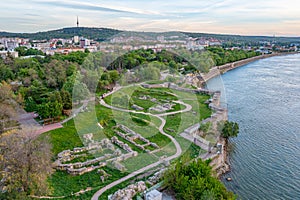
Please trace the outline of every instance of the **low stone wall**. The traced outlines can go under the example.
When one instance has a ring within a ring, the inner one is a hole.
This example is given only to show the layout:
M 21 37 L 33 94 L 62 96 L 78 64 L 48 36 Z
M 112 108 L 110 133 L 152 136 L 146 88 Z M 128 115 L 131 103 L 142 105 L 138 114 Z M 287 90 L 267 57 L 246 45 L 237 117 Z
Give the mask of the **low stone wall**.
M 146 150 L 144 151 L 149 152 L 151 151 L 144 148 L 147 146 L 151 146 L 157 149 L 159 149 L 159 146 L 155 143 L 154 143 L 143 137 L 139 134 L 135 133 L 134 131 L 123 125 L 119 124 L 116 126 L 122 130 L 123 131 L 127 133 L 125 134 L 124 134 L 119 131 L 115 130 L 114 132 L 119 136 L 131 143 L 137 147 L 142 150 Z M 143 145 L 138 144 L 133 140 L 135 140 L 138 139 L 144 142 L 146 143 Z
M 210 108 L 216 112 L 210 116 L 212 117 L 202 120 L 201 124 L 205 124 L 206 123 L 211 122 L 215 130 L 216 129 L 217 123 L 217 122 L 227 120 L 227 110 L 224 108 L 220 107 L 220 97 L 221 93 L 219 92 L 214 92 L 212 97 L 210 101 L 212 102 L 209 105 Z M 194 125 L 186 129 L 185 129 L 183 133 L 181 133 L 181 136 L 199 146 L 203 149 L 207 151 L 210 151 L 213 144 L 201 137 L 197 135 L 199 128 L 200 128 L 200 123 L 198 123 Z
M 81 175 L 88 172 L 101 168 L 107 165 L 107 163 L 111 163 L 118 169 L 122 171 L 126 168 L 121 164 L 119 162 L 129 159 L 129 158 L 137 156 L 138 154 L 137 152 L 132 150 L 128 145 L 119 140 L 114 136 L 111 140 L 107 139 L 103 139 L 101 142 L 97 142 L 89 143 L 87 147 L 75 148 L 71 151 L 72 150 L 66 150 L 58 154 L 58 159 L 53 163 L 53 167 L 59 170 L 63 170 L 73 175 Z M 91 151 L 98 150 L 102 151 L 104 149 L 109 149 L 115 152 L 111 154 L 106 154 L 100 157 L 82 162 L 64 164 L 64 162 L 72 161 L 74 159 L 82 156 L 86 156 L 86 154 L 78 154 L 87 151 Z M 115 143 L 123 149 L 129 153 L 123 154 L 120 149 L 116 149 L 112 143 Z M 86 140 L 94 141 L 89 133 L 85 135 Z

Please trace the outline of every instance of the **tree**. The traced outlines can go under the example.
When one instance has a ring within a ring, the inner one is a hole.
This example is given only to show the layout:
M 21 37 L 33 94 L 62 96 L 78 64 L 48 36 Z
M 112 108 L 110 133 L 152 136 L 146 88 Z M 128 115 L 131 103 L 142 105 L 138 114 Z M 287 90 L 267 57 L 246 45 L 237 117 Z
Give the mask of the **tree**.
M 23 56 L 36 55 L 43 55 L 45 54 L 41 51 L 36 49 L 30 48 L 29 50 L 27 47 L 21 46 L 22 47 L 18 47 L 15 49 L 19 54 L 19 56 Z
M 67 91 L 63 89 L 62 89 L 60 93 L 61 99 L 62 99 L 63 109 L 70 110 L 68 109 L 72 109 L 72 103 L 71 94 Z
M 119 78 L 119 74 L 118 71 L 114 70 L 107 72 L 109 73 L 110 81 L 111 83 L 115 83 Z
M 216 178 L 212 176 L 212 169 L 209 165 L 209 161 L 203 161 L 200 159 L 192 161 L 191 162 L 190 158 L 183 157 L 175 163 L 175 165 L 170 167 L 166 172 L 163 177 L 164 183 L 163 181 L 163 185 L 174 191 L 176 195 L 176 199 L 202 200 L 213 199 L 226 199 L 230 200 L 236 198 L 232 192 L 228 192 L 223 184 Z
M 86 85 L 87 84 L 85 84 L 81 82 L 76 80 L 74 84 L 73 93 L 72 92 L 73 101 L 77 101 L 81 102 L 79 101 L 86 99 L 90 94 L 88 89 Z
M 96 92 L 96 90 L 99 78 L 97 72 L 98 71 L 92 70 L 94 71 L 90 70 L 86 70 L 86 74 L 85 72 L 84 77 L 82 81 L 86 84 L 90 92 L 92 93 Z
M 18 96 L 15 96 L 12 90 L 10 85 L 5 82 L 1 82 L 3 83 L 0 83 L 0 133 L 4 132 L 6 128 L 8 128 L 17 124 L 17 123 L 13 118 L 15 117 L 16 113 L 16 108 L 19 106 L 18 101 L 19 101 Z
M 12 79 L 14 79 L 14 75 L 12 71 L 9 67 L 4 64 L 0 63 L 0 81 L 14 80 Z
M 236 137 L 238 135 L 239 131 L 239 127 L 238 123 L 235 122 L 225 121 L 221 134 L 225 139 L 228 139 L 230 137 Z
M 71 64 L 67 67 L 66 74 L 67 76 L 71 76 L 75 73 L 76 73 L 78 66 L 77 65 L 72 63 L 73 64 Z
M 157 68 L 150 66 L 144 66 L 137 70 L 137 77 L 139 80 L 140 81 L 155 80 L 159 80 L 160 76 L 160 70 Z
M 52 60 L 50 63 L 46 64 L 45 63 L 46 81 L 48 87 L 57 88 L 61 89 L 63 85 L 66 80 L 67 77 L 66 72 L 65 65 L 68 64 L 68 63 L 57 60 Z
M 47 141 L 47 138 L 41 139 L 34 139 L 32 131 L 21 130 L 21 131 L 0 137 L 0 169 L 2 173 L 0 175 L 0 199 L 24 199 L 28 195 L 39 195 L 47 193 L 49 190 L 47 178 L 52 172 L 51 161 L 52 154 L 50 145 Z

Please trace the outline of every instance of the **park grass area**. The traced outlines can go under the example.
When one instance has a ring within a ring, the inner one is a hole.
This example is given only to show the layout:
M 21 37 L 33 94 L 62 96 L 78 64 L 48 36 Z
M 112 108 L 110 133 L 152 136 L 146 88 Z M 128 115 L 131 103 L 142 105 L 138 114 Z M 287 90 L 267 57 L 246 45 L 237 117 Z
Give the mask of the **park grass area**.
M 70 120 L 69 122 L 65 123 L 63 128 L 61 128 L 44 133 L 40 136 L 40 138 L 44 138 L 45 137 L 49 138 L 50 142 L 52 145 L 52 152 L 56 158 L 58 153 L 65 150 L 70 149 L 70 150 L 76 147 L 80 147 L 84 146 L 79 136 L 75 127 L 74 120 Z
M 133 117 L 139 118 L 149 122 L 149 124 L 151 124 L 157 127 L 160 126 L 161 122 L 161 120 L 154 116 L 148 114 L 138 113 L 130 113 L 130 116 Z M 138 123 L 137 125 L 139 125 Z
M 125 171 L 129 172 L 129 173 L 137 170 L 147 166 L 148 165 L 158 161 L 159 159 L 159 158 L 149 153 L 142 153 L 135 157 L 132 157 L 122 162 L 122 163 L 126 168 L 127 170 Z
M 171 156 L 175 154 L 176 152 L 176 147 L 174 143 L 172 142 L 170 142 L 158 151 L 153 154 L 158 157 L 158 158 L 167 156 Z
M 145 145 L 147 143 L 139 139 L 135 139 L 134 142 L 137 144 L 141 145 Z
M 130 129 L 146 138 L 150 137 L 156 134 L 158 131 L 157 127 L 159 126 L 161 122 L 159 124 L 160 119 L 152 120 L 154 118 L 150 116 L 151 121 L 146 127 L 143 122 L 142 126 L 141 123 L 136 120 L 133 120 L 130 113 L 123 112 L 117 111 L 113 111 L 114 115 L 114 121 L 117 123 L 124 125 Z M 148 117 L 144 116 L 138 121 L 144 120 L 146 120 L 142 118 L 146 118 Z M 142 116 L 144 114 L 139 114 L 139 116 Z
M 181 156 L 187 155 L 191 157 L 192 158 L 198 157 L 201 154 L 207 152 L 200 147 L 180 136 L 177 136 L 175 139 L 180 145 L 182 149 L 182 153 L 183 152 Z
M 166 88 L 155 88 L 149 89 L 141 87 L 136 86 L 132 86 L 130 87 L 123 88 L 111 95 L 105 98 L 104 99 L 105 102 L 110 105 L 120 108 L 131 110 L 135 110 L 132 106 L 132 105 L 136 105 L 142 108 L 143 108 L 142 112 L 149 112 L 149 108 L 150 108 L 156 105 L 174 101 L 179 99 L 174 95 L 170 89 Z M 182 105 L 175 103 L 175 105 L 172 109 L 167 111 L 168 112 L 172 112 L 184 109 Z M 140 99 L 142 97 L 146 97 L 150 99 Z M 152 99 L 153 101 L 150 100 Z
M 149 85 L 156 84 L 161 84 L 165 83 L 165 80 L 153 80 L 145 82 L 147 84 L 151 84 Z
M 93 133 L 93 139 L 99 141 L 107 137 L 104 133 L 104 130 L 100 127 L 99 127 L 98 123 L 103 123 L 103 121 L 101 122 L 98 118 L 99 115 L 103 116 L 106 120 L 110 120 L 107 122 L 110 122 L 111 118 L 110 111 L 108 110 L 101 110 L 99 113 L 98 107 L 90 104 L 88 107 L 89 112 L 80 113 L 74 120 L 76 127 L 78 135 L 83 139 L 83 134 Z
M 171 139 L 164 135 L 159 132 L 158 133 L 152 136 L 147 138 L 149 140 L 152 142 L 156 143 L 160 148 L 162 148 L 172 142 Z
M 129 173 L 125 172 L 121 172 L 115 169 L 114 169 L 107 167 L 103 167 L 102 169 L 107 173 L 111 175 L 111 176 L 107 178 L 104 182 L 101 181 L 100 176 L 100 175 L 96 170 L 79 176 L 73 176 L 65 172 L 61 171 L 56 171 L 49 179 L 49 183 L 53 190 L 52 196 L 70 196 L 70 198 L 65 198 L 67 199 L 71 199 L 71 194 L 74 193 L 78 192 L 83 189 L 85 189 L 89 187 L 96 188 L 100 188 L 106 185 L 127 175 Z
M 174 137 L 179 134 L 181 133 L 187 128 L 195 124 L 200 122 L 204 119 L 209 118 L 212 112 L 211 110 L 205 102 L 211 97 L 208 95 L 197 95 L 188 93 L 178 92 L 177 91 L 177 95 L 181 95 L 182 101 L 192 106 L 192 110 L 187 112 L 174 114 L 175 115 L 169 115 L 165 117 L 166 121 L 166 124 L 164 128 L 164 131 Z

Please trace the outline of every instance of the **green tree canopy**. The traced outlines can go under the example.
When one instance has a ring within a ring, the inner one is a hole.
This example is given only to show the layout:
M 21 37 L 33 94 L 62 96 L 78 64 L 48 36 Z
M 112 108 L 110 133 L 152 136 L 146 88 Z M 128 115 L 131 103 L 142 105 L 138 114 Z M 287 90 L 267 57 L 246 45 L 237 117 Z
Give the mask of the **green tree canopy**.
M 230 137 L 236 137 L 238 135 L 239 131 L 239 127 L 238 123 L 235 122 L 225 121 L 221 134 L 222 136 L 223 137 L 227 139 Z
M 175 165 L 170 167 L 164 175 L 163 179 L 164 181 L 164 185 L 174 191 L 177 199 L 190 200 L 200 200 L 215 199 L 213 200 L 226 199 L 231 200 L 236 198 L 232 192 L 228 192 L 223 184 L 216 178 L 212 174 L 212 169 L 209 165 L 209 161 L 204 162 L 200 159 L 192 161 L 184 158 L 185 159 L 178 160 Z

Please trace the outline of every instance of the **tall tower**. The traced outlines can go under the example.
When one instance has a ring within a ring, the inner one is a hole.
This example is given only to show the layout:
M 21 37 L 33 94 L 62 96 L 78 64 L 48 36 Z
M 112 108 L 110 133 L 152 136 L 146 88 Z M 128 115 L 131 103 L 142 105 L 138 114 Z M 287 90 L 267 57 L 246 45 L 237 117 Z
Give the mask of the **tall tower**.
M 79 26 L 79 20 L 77 15 L 77 29 Z

